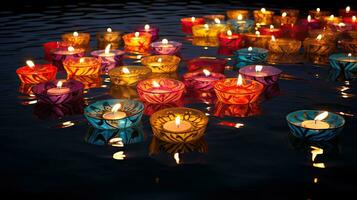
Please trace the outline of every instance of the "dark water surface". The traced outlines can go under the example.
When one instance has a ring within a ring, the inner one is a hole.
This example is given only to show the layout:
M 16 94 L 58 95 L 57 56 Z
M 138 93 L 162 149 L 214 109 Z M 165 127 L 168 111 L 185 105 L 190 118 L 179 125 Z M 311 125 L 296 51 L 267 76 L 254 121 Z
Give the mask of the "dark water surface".
M 181 31 L 179 19 L 186 16 L 222 13 L 231 8 L 233 4 L 225 3 L 208 4 L 204 6 L 198 1 L 187 3 L 158 1 L 160 2 L 97 4 L 79 3 L 71 5 L 49 6 L 44 9 L 28 9 L 24 12 L 6 10 L 0 11 L 0 55 L 1 103 L 0 161 L 1 191 L 12 195 L 27 195 L 38 198 L 81 199 L 91 199 L 120 198 L 132 196 L 144 199 L 179 199 L 184 197 L 221 199 L 223 196 L 234 195 L 235 200 L 243 197 L 247 199 L 256 198 L 308 199 L 338 193 L 344 195 L 355 191 L 357 174 L 356 146 L 357 140 L 356 130 L 357 126 L 356 81 L 330 78 L 333 74 L 329 73 L 328 67 L 313 66 L 308 64 L 290 65 L 278 65 L 285 75 L 279 82 L 279 95 L 265 100 L 260 104 L 261 114 L 243 118 L 226 117 L 222 118 L 212 116 L 216 106 L 202 103 L 187 103 L 187 107 L 197 108 L 211 115 L 205 138 L 201 143 L 188 148 L 194 152 L 180 154 L 181 164 L 177 165 L 171 153 L 166 153 L 161 146 L 161 153 L 148 155 L 152 146 L 152 134 L 147 115 L 143 120 L 143 130 L 146 135 L 145 142 L 126 145 L 122 148 L 89 144 L 84 141 L 90 129 L 82 115 L 67 116 L 62 119 L 49 118 L 48 110 L 34 104 L 27 105 L 32 100 L 18 92 L 19 82 L 14 70 L 31 58 L 38 62 L 44 62 L 42 44 L 47 41 L 60 39 L 60 35 L 66 32 L 83 31 L 92 33 L 91 46 L 96 47 L 95 34 L 109 26 L 115 30 L 132 31 L 134 27 L 147 23 L 159 25 L 161 37 L 183 42 L 184 46 L 181 52 L 182 61 L 179 70 L 180 75 L 186 71 L 185 61 L 196 56 L 217 56 L 217 48 L 207 48 L 192 46 Z M 313 144 L 324 148 L 324 154 L 317 157 L 316 162 L 325 163 L 326 169 L 313 168 L 311 160 L 310 144 L 300 142 L 291 137 L 285 119 L 288 113 L 298 109 L 320 109 L 345 113 L 346 124 L 343 133 L 335 140 L 321 144 Z M 109 87 L 91 89 L 86 95 L 88 104 L 102 98 L 109 98 Z M 113 160 L 112 155 L 121 150 L 127 157 L 123 160 Z M 74 126 L 60 128 L 61 123 L 72 121 Z M 242 123 L 243 127 L 237 128 L 224 125 Z M 227 76 L 235 76 L 236 72 L 228 69 Z M 126 59 L 124 63 L 130 63 L 134 60 Z M 107 87 L 111 83 L 103 82 Z

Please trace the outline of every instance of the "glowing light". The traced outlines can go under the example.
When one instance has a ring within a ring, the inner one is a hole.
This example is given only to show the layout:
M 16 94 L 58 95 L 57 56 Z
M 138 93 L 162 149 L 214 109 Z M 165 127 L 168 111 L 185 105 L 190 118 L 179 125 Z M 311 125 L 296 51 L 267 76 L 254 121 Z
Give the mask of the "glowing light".
M 316 39 L 319 41 L 322 39 L 322 35 L 320 34 L 319 34 Z
M 80 36 L 79 35 L 79 33 L 77 32 L 73 32 L 73 36 L 76 37 Z
M 140 33 L 139 32 L 135 32 L 134 35 L 135 37 L 139 37 Z
M 319 8 L 317 8 L 316 11 L 319 12 L 322 10 Z
M 126 156 L 123 151 L 120 151 L 113 154 L 113 159 L 118 160 L 124 160 L 124 159 Z
M 123 73 L 128 74 L 130 73 L 129 69 L 125 67 L 123 67 L 122 70 Z
M 257 72 L 261 72 L 263 68 L 263 66 L 261 65 L 256 65 L 255 68 L 256 73 Z
M 221 23 L 220 19 L 216 18 L 214 20 L 216 24 L 220 24 Z
M 30 66 L 28 67 L 33 68 L 35 65 L 33 61 L 31 60 L 27 60 L 26 62 L 27 66 Z
M 350 6 L 347 6 L 345 10 L 346 10 L 346 13 L 349 13 L 351 9 Z
M 209 25 L 208 24 L 204 24 L 204 28 L 207 29 L 209 29 Z
M 286 17 L 287 15 L 286 11 L 285 13 L 284 11 L 282 14 L 282 17 Z
M 334 20 L 334 15 L 330 15 L 329 20 L 332 21 Z
M 272 41 L 276 41 L 276 39 L 274 35 L 272 35 L 271 38 Z
M 104 52 L 105 54 L 109 54 L 110 52 L 111 44 L 108 44 L 105 49 Z
M 168 44 L 168 40 L 167 39 L 163 39 L 162 42 L 164 45 Z
M 86 60 L 82 57 L 82 58 L 79 59 L 79 62 L 82 63 Z
M 325 111 L 324 112 L 318 115 L 314 118 L 315 121 L 319 121 L 324 120 L 327 116 L 328 118 L 328 113 L 329 112 Z
M 180 119 L 181 121 L 180 116 L 177 116 L 175 119 L 175 123 L 178 128 L 180 125 Z
M 58 83 L 56 85 L 58 89 L 61 89 L 63 84 L 62 81 L 58 81 Z
M 313 163 L 313 167 L 320 168 L 325 168 L 325 164 L 323 163 Z
M 319 155 L 320 155 L 324 153 L 323 149 L 319 148 L 320 147 L 311 146 L 312 150 L 311 151 L 312 157 L 312 161 L 314 161 L 318 154 Z
M 241 75 L 239 73 L 237 80 L 237 86 L 241 86 L 243 83 L 243 79 Z
M 266 9 L 265 8 L 261 8 L 261 12 L 264 13 L 266 12 Z
M 352 53 L 348 53 L 348 57 L 351 57 L 352 55 Z
M 250 52 L 254 49 L 252 47 L 248 47 L 248 51 Z
M 355 22 L 356 22 L 357 18 L 356 16 L 352 16 L 352 21 Z
M 228 36 L 232 36 L 232 31 L 231 30 L 227 30 L 227 34 Z
M 112 107 L 111 112 L 115 113 L 116 112 L 122 107 L 120 103 L 116 104 Z
M 107 32 L 111 33 L 112 31 L 113 30 L 109 27 L 108 29 L 107 27 Z
M 150 27 L 149 23 L 148 25 L 147 23 L 144 27 L 145 31 L 149 31 Z
M 311 22 L 311 15 L 308 15 L 307 17 L 307 21 L 310 22 Z
M 158 58 L 157 62 L 161 63 L 162 62 L 162 58 Z
M 236 128 L 240 128 L 244 126 L 245 125 L 241 123 L 237 123 L 233 126 Z
M 204 73 L 206 77 L 210 76 L 210 74 L 211 74 L 209 70 L 205 69 L 203 69 L 203 73 Z
M 274 29 L 274 25 L 270 25 L 270 30 Z
M 181 164 L 180 163 L 179 153 L 175 153 L 174 156 L 174 158 L 177 164 Z
M 75 50 L 74 47 L 70 46 L 66 49 L 70 52 L 73 52 Z
M 254 33 L 258 36 L 261 34 L 259 33 L 261 32 L 257 31 Z
M 160 87 L 160 84 L 156 81 L 154 80 L 152 83 L 153 87 Z
M 194 22 L 195 21 L 195 17 L 191 17 L 191 21 Z

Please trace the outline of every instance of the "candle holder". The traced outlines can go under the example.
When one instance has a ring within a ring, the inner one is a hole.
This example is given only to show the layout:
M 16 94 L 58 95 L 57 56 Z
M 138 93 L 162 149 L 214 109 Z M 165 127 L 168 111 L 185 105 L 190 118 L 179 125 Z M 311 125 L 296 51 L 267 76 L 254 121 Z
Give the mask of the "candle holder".
M 225 21 L 225 15 L 216 14 L 212 15 L 206 15 L 202 17 L 204 18 L 206 23 L 215 23 L 215 20 L 218 19 L 222 22 L 223 21 Z
M 181 19 L 182 29 L 183 32 L 188 34 L 192 34 L 192 28 L 194 25 L 198 25 L 206 23 L 204 22 L 206 21 L 202 18 L 188 17 L 190 18 L 183 18 Z
M 273 28 L 275 27 L 271 25 L 270 27 L 263 27 L 259 28 L 259 30 L 260 34 L 265 35 L 273 36 L 277 38 L 279 38 L 283 36 L 283 32 L 281 28 Z
M 169 55 L 173 55 L 177 54 L 180 50 L 182 46 L 182 43 L 174 41 L 167 41 L 167 44 L 164 40 L 159 42 L 154 42 L 150 44 L 150 46 L 154 54 Z
M 255 23 L 259 23 L 261 25 L 265 25 L 272 24 L 273 22 L 272 18 L 273 20 L 274 13 L 273 11 L 269 11 L 265 10 L 266 11 L 258 10 L 254 10 L 253 13 Z
M 138 83 L 137 88 L 138 93 L 141 100 L 151 103 L 166 104 L 164 103 L 174 102 L 179 100 L 183 94 L 185 90 L 185 85 L 181 82 L 177 80 L 171 79 L 167 79 L 161 78 L 163 79 L 147 79 L 143 80 Z
M 52 51 L 53 51 L 57 49 L 67 49 L 70 45 L 65 42 L 59 41 L 49 41 L 51 42 L 47 42 L 43 44 L 43 46 L 45 54 L 45 59 L 49 61 L 52 61 L 52 53 L 51 55 Z
M 149 68 L 150 68 L 153 73 L 169 73 L 174 72 L 176 71 L 181 60 L 179 57 L 171 55 L 155 55 L 153 56 L 149 56 L 142 58 L 141 63 Z
M 206 71 L 201 71 L 189 72 L 183 75 L 183 81 L 187 89 L 197 91 L 197 90 L 204 91 L 208 92 L 213 90 L 213 87 L 216 82 L 216 81 L 226 78 L 223 74 L 211 72 L 208 70 L 204 70 Z
M 351 10 L 349 6 L 349 10 L 347 7 L 344 9 L 339 9 L 338 12 L 339 10 L 339 15 L 343 17 L 348 17 L 357 16 L 357 11 L 355 10 Z
M 339 44 L 343 51 L 347 53 L 351 53 L 356 54 L 357 52 L 357 40 L 355 39 L 343 39 L 345 40 L 341 40 L 341 42 Z
M 91 55 L 96 58 L 100 59 L 101 63 L 101 67 L 100 72 L 102 74 L 106 74 L 112 69 L 121 64 L 124 56 L 125 52 L 120 50 L 111 50 L 107 53 L 105 53 L 105 50 L 97 50 L 92 52 L 91 51 Z
M 144 66 L 120 66 L 122 67 L 117 67 L 109 71 L 109 75 L 112 83 L 116 85 L 135 85 L 139 81 L 146 78 L 147 77 L 151 74 L 151 70 L 148 68 Z
M 243 20 L 247 20 L 249 17 L 249 11 L 247 10 L 230 10 L 226 11 L 226 12 L 228 19 L 236 19 L 241 18 L 238 16 L 241 16 L 242 21 Z
M 192 33 L 194 37 L 217 37 L 219 33 L 226 31 L 226 25 L 224 24 L 206 24 L 202 25 L 194 25 L 192 28 Z
M 318 10 L 320 11 L 314 10 L 310 10 L 309 13 L 310 16 L 311 14 L 311 17 L 318 20 L 322 20 L 324 17 L 329 16 L 330 16 L 330 12 L 328 11 L 324 11 Z
M 223 74 L 225 69 L 226 64 L 227 66 L 227 61 L 228 60 L 219 58 L 211 57 L 198 57 L 196 58 L 190 59 L 187 63 L 187 67 L 189 72 L 206 69 L 210 71 L 210 72 L 214 72 Z
M 64 69 L 66 70 L 67 74 L 69 77 L 74 76 L 80 76 L 84 75 L 85 76 L 99 74 L 99 71 L 101 67 L 101 62 L 98 58 L 90 57 L 84 57 L 78 58 L 74 57 L 74 58 L 67 59 L 63 61 Z
M 149 155 L 161 154 L 159 153 L 161 152 L 165 152 L 169 154 L 173 154 L 178 153 L 182 154 L 187 153 L 194 152 L 203 153 L 207 153 L 208 151 L 208 146 L 206 141 L 202 138 L 194 141 L 181 143 L 176 143 L 166 142 L 159 139 L 155 137 L 153 137 L 151 142 L 149 146 Z
M 151 36 L 151 41 L 154 41 L 158 39 L 159 37 L 159 28 L 155 26 L 149 25 L 144 25 L 146 26 L 142 26 L 135 28 L 136 33 L 137 32 L 143 33 L 147 33 L 151 34 L 152 38 Z
M 96 103 L 91 104 L 84 109 L 84 115 L 88 121 L 94 128 L 101 129 L 109 130 L 118 129 L 124 129 L 138 126 L 141 120 L 142 114 L 143 114 L 144 106 L 141 102 L 136 100 L 120 99 L 109 99 L 105 100 L 94 102 Z M 125 117 L 117 119 L 108 119 L 104 117 L 105 114 L 112 112 L 113 107 L 119 104 L 121 105 L 120 111 L 126 113 Z
M 357 30 L 357 14 L 356 16 L 348 17 L 344 17 L 342 21 L 345 23 L 347 23 L 352 24 L 354 31 L 353 29 L 353 32 L 357 32 L 355 30 Z M 355 36 L 354 38 L 356 38 Z
M 232 19 L 227 21 L 227 25 L 229 28 L 230 29 L 237 33 L 248 33 L 253 32 L 255 27 L 254 25 L 254 21 L 249 19 L 243 20 Z
M 141 48 L 146 49 L 148 49 L 150 44 L 152 40 L 152 36 L 150 33 L 144 32 L 134 32 L 136 33 L 132 33 L 126 34 L 122 37 L 124 41 L 125 45 L 125 46 Z
M 72 33 L 67 33 L 62 35 L 62 40 L 67 43 L 74 47 L 80 48 L 84 48 L 85 49 L 89 47 L 90 38 L 90 34 L 88 33 L 79 33 L 76 32 Z
M 143 101 L 145 109 L 144 110 L 144 114 L 148 116 L 150 116 L 156 112 L 163 109 L 178 107 L 182 107 L 183 106 L 183 102 L 182 98 L 175 102 L 172 102 L 164 104 L 148 103 L 150 102 Z
M 70 78 L 77 81 L 82 83 L 84 85 L 84 89 L 99 88 L 102 86 L 102 78 L 97 74 L 93 74 L 95 75 L 81 76 L 71 76 Z
M 329 58 L 330 64 L 333 69 L 346 71 L 353 72 L 357 71 L 357 56 L 353 56 L 352 54 L 345 54 L 340 53 L 336 54 L 332 54 Z
M 109 95 L 113 97 L 113 98 L 122 99 L 137 99 L 138 97 L 137 91 L 135 86 L 119 85 L 111 84 L 110 87 L 109 91 Z
M 120 147 L 124 144 L 126 145 L 140 143 L 146 140 L 146 135 L 143 130 L 142 125 L 140 125 L 137 127 L 128 128 L 122 129 L 108 130 L 102 129 L 98 129 L 91 127 L 89 129 L 87 134 L 85 138 L 85 142 L 96 145 L 105 146 L 103 145 L 116 146 Z
M 112 31 L 109 29 L 110 31 L 106 30 L 108 31 L 98 32 L 96 35 L 98 45 L 98 49 L 103 49 L 108 45 L 110 44 L 113 50 L 114 49 L 120 48 L 119 47 L 122 41 L 123 32 L 119 31 Z
M 83 90 L 84 88 L 83 84 L 77 81 L 73 80 L 69 80 L 63 81 L 62 89 L 63 88 L 68 88 L 68 91 L 64 93 L 53 94 L 48 91 L 53 88 L 57 88 L 58 81 L 57 80 L 55 81 L 50 81 L 36 85 L 32 88 L 33 93 L 35 94 L 39 101 L 49 104 L 63 104 L 68 102 L 72 102 L 82 98 L 83 94 Z
M 218 101 L 215 106 L 214 112 L 213 115 L 217 117 L 247 117 L 259 115 L 261 114 L 261 109 L 258 103 L 254 102 L 250 104 L 226 104 L 219 101 Z
M 271 39 L 271 36 L 269 35 L 253 34 L 248 33 L 250 34 L 244 34 L 245 42 L 245 46 L 250 46 L 254 47 L 263 48 L 267 49 L 268 47 L 268 43 Z
M 329 41 L 323 40 L 318 40 L 315 38 L 306 38 L 303 43 L 304 48 L 305 52 L 305 56 L 311 61 L 316 64 L 327 64 L 328 62 L 328 57 L 331 53 L 335 51 L 336 47 L 335 43 Z
M 36 84 L 48 81 L 53 80 L 56 78 L 57 68 L 50 64 L 43 64 L 41 65 L 37 64 L 32 67 L 28 66 L 24 66 L 17 69 L 16 72 L 21 82 L 25 84 Z
M 237 66 L 238 67 L 244 66 L 248 64 L 259 63 L 265 62 L 267 58 L 268 54 L 268 50 L 267 49 L 259 48 L 244 48 L 235 52 L 234 55 L 235 58 L 237 63 L 238 63 Z
M 217 37 L 193 37 L 192 41 L 192 45 L 195 46 L 214 47 L 220 46 L 219 45 L 219 41 Z
M 233 33 L 229 31 L 226 33 L 220 33 L 218 36 L 220 46 L 236 49 L 240 48 L 242 45 L 243 37 L 241 35 Z
M 257 100 L 259 96 L 263 91 L 264 87 L 263 84 L 253 80 L 244 80 L 242 85 L 241 86 L 237 86 L 237 78 L 228 78 L 216 82 L 215 86 L 214 84 L 214 89 L 216 93 L 218 100 L 224 103 L 229 104 L 248 104 L 253 102 Z
M 345 123 L 345 121 L 343 117 L 332 112 L 328 112 L 328 117 L 322 121 L 330 126 L 328 128 L 322 128 L 324 129 L 319 128 L 313 129 L 315 128 L 307 128 L 301 125 L 303 122 L 309 120 L 314 121 L 314 119 L 318 114 L 322 112 L 317 110 L 299 110 L 288 114 L 286 118 L 289 127 L 292 134 L 296 137 L 305 139 L 311 141 L 326 141 L 331 139 L 341 132 Z
M 268 46 L 269 52 L 276 53 L 286 54 L 287 55 L 298 54 L 300 50 L 302 45 L 301 41 L 292 39 L 280 38 L 276 39 L 273 39 L 269 41 Z
M 150 124 L 151 124 L 154 136 L 164 141 L 172 143 L 177 143 L 194 141 L 199 139 L 203 137 L 208 121 L 208 117 L 202 112 L 198 110 L 189 108 L 181 107 L 171 108 L 161 110 L 153 114 L 150 118 Z M 179 129 L 181 128 L 173 129 L 169 128 L 169 125 L 172 121 L 174 124 L 177 117 L 182 117 L 182 121 L 180 126 L 188 126 L 183 129 Z
M 298 19 L 297 17 L 287 16 L 284 17 L 280 16 L 273 16 L 273 24 L 276 26 L 280 26 L 287 25 L 296 24 Z
M 239 72 L 243 77 L 244 78 L 257 81 L 261 83 L 266 86 L 266 85 L 270 85 L 274 84 L 278 81 L 279 77 L 282 72 L 281 70 L 272 66 L 266 66 L 268 65 L 261 66 L 262 68 L 257 73 L 257 65 L 250 65 L 239 69 Z
M 37 116 L 38 118 L 43 120 L 48 119 L 62 119 L 67 116 L 79 115 L 83 114 L 83 112 L 85 105 L 84 100 L 82 98 L 78 99 L 78 100 L 62 104 L 48 104 L 41 102 L 39 102 L 34 105 L 33 114 Z
M 347 23 L 342 23 L 342 22 L 340 23 L 329 23 L 327 26 L 328 29 L 336 34 L 340 35 L 348 31 L 352 31 L 354 28 L 355 27 L 351 24 Z
M 83 57 L 85 53 L 85 49 L 80 48 L 72 49 L 71 50 L 70 47 L 67 49 L 56 49 L 52 51 L 51 56 L 52 54 L 52 59 L 53 65 L 57 67 L 60 70 L 64 70 L 63 61 L 67 59 Z

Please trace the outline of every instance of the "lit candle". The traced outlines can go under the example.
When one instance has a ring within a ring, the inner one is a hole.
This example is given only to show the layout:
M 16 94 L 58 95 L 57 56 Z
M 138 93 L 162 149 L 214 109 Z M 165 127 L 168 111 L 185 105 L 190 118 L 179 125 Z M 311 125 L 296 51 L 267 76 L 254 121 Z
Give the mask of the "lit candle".
M 73 46 L 77 47 L 81 47 L 85 48 L 89 46 L 90 36 L 90 34 L 88 33 L 80 33 L 76 31 L 72 33 L 67 33 L 62 35 L 62 40 Z
M 330 127 L 331 126 L 327 123 L 322 121 L 323 120 L 328 116 L 328 112 L 326 111 L 318 115 L 313 119 L 315 120 L 306 120 L 301 123 L 301 126 L 305 128 L 314 129 L 329 129 Z
M 204 24 L 205 22 L 204 18 L 188 17 L 186 18 L 182 18 L 181 21 L 182 27 L 182 31 L 185 33 L 191 34 L 192 32 L 192 28 L 195 24 L 196 25 Z
M 260 24 L 263 25 L 272 24 L 272 20 L 274 13 L 273 11 L 269 11 L 264 8 L 259 9 L 261 10 L 257 10 L 253 11 L 254 18 L 255 22 Z
M 168 55 L 173 55 L 179 52 L 182 46 L 182 43 L 174 41 L 169 41 L 166 39 L 164 39 L 160 42 L 154 42 L 150 45 L 155 54 Z
M 201 71 L 189 72 L 183 75 L 183 81 L 185 84 L 187 89 L 193 91 L 193 92 L 198 91 L 203 91 L 210 92 L 213 88 L 215 82 L 221 79 L 224 79 L 225 77 L 223 74 L 210 72 L 209 70 L 205 69 Z
M 231 30 L 227 30 L 227 32 L 226 33 L 222 33 L 218 35 L 220 46 L 228 47 L 230 48 L 237 49 L 241 46 L 243 38 L 241 35 L 237 34 L 233 34 Z
M 164 124 L 163 127 L 166 131 L 173 132 L 177 132 L 175 133 L 181 132 L 185 132 L 191 129 L 192 126 L 190 122 L 183 120 L 181 120 L 180 116 L 176 116 L 175 120 L 169 121 Z
M 159 28 L 148 24 L 144 24 L 146 25 L 135 28 L 135 31 L 139 32 L 143 32 L 148 33 L 152 35 L 152 41 L 156 40 L 159 36 Z
M 124 56 L 125 52 L 120 50 L 111 50 L 111 44 L 108 44 L 105 48 L 105 50 L 98 50 L 91 52 L 91 54 L 92 56 L 100 59 L 101 63 L 101 74 L 105 74 L 109 72 L 109 70 L 110 70 L 121 64 Z
M 257 81 L 263 84 L 264 85 L 271 85 L 277 82 L 279 77 L 282 72 L 281 70 L 272 66 L 265 65 L 267 66 L 259 65 L 249 65 L 239 69 L 239 75 L 240 73 L 243 77 L 244 78 Z
M 128 115 L 125 112 L 121 111 L 119 111 L 121 107 L 122 107 L 120 103 L 116 104 L 112 107 L 112 108 L 110 112 L 107 112 L 103 114 L 103 118 L 107 120 L 116 120 L 121 119 L 126 117 Z
M 63 84 L 62 81 L 58 81 L 57 86 L 58 87 L 48 89 L 47 92 L 48 95 L 61 95 L 66 94 L 70 92 L 70 88 L 66 87 L 62 87 Z
M 123 38 L 125 45 L 131 47 L 148 48 L 150 43 L 151 43 L 152 38 L 152 34 L 151 33 L 143 32 L 136 31 L 135 33 L 131 33 L 127 34 L 124 35 Z
M 258 77 L 263 77 L 267 76 L 267 73 L 261 71 L 263 70 L 263 66 L 261 65 L 255 65 L 255 70 L 257 78 Z
M 108 44 L 105 49 L 103 53 L 99 54 L 99 56 L 114 56 L 115 54 L 110 52 L 111 44 Z
M 16 72 L 18 76 L 22 83 L 29 84 L 37 84 L 43 82 L 44 82 L 55 79 L 57 68 L 54 66 L 49 64 L 37 65 L 32 61 L 31 60 L 27 60 L 26 62 L 26 66 L 21 67 L 16 70 Z

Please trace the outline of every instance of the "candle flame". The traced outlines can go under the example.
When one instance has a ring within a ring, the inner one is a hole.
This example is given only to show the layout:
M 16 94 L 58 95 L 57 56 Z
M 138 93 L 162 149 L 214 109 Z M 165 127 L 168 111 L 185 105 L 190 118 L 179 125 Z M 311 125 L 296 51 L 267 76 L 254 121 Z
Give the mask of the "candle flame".
M 307 21 L 310 22 L 311 22 L 311 15 L 308 15 L 307 17 Z
M 355 22 L 356 22 L 357 19 L 356 16 L 352 16 L 352 21 Z
M 261 65 L 256 65 L 255 68 L 256 73 L 257 72 L 261 72 L 263 68 L 263 66 Z
M 150 29 L 150 25 L 148 24 L 147 23 L 144 27 L 145 31 L 148 31 Z
M 237 81 L 237 86 L 241 86 L 243 83 L 243 79 L 241 75 L 239 73 Z
M 110 53 L 111 45 L 112 44 L 108 44 L 105 49 L 104 52 L 105 54 L 109 54 Z
M 272 41 L 276 41 L 276 39 L 274 35 L 272 35 L 271 38 Z
M 107 28 L 107 32 L 112 32 L 112 30 L 109 26 L 109 28 Z
M 168 40 L 167 39 L 163 39 L 162 42 L 164 44 L 168 44 Z
M 139 37 L 140 33 L 139 32 L 135 32 L 134 35 L 135 37 Z
M 349 13 L 351 9 L 350 6 L 347 6 L 346 9 L 346 13 Z
M 352 53 L 348 53 L 348 57 L 351 57 L 352 55 Z
M 175 153 L 174 156 L 174 158 L 177 164 L 181 164 L 180 163 L 179 153 Z
M 329 20 L 332 21 L 334 20 L 334 15 L 330 15 Z
M 313 167 L 320 168 L 325 168 L 325 164 L 323 163 L 313 163 Z
M 227 30 L 227 34 L 228 36 L 232 36 L 232 31 L 231 30 Z
M 261 34 L 259 33 L 261 32 L 257 31 L 254 33 L 258 36 Z
M 85 61 L 85 57 L 84 59 L 83 57 L 79 59 L 79 62 L 82 63 Z
M 320 147 L 311 146 L 312 161 L 315 161 L 315 158 L 318 156 L 316 155 L 320 155 L 324 153 L 323 149 L 319 148 Z
M 175 123 L 178 128 L 180 125 L 180 120 L 181 122 L 180 116 L 177 116 L 175 119 Z
M 214 20 L 216 24 L 220 24 L 221 23 L 220 19 L 216 18 Z
M 195 17 L 191 17 L 191 21 L 194 22 L 195 21 Z
M 152 82 L 152 86 L 155 87 L 160 87 L 160 84 L 156 81 L 155 80 Z
M 328 116 L 328 112 L 326 111 L 324 111 L 324 112 L 318 115 L 314 118 L 315 121 L 319 121 L 323 120 Z
M 317 8 L 316 11 L 319 12 L 322 10 L 319 8 Z
M 282 17 L 286 17 L 287 15 L 286 11 L 285 13 L 284 11 L 282 14 Z
M 208 24 L 204 24 L 204 27 L 207 29 L 209 29 L 209 25 Z
M 158 61 L 160 64 L 162 62 L 162 58 L 158 58 L 157 62 Z
M 270 30 L 274 29 L 274 25 L 270 25 Z
M 340 27 L 346 26 L 345 25 L 345 23 L 341 22 L 337 25 Z
M 127 67 L 123 67 L 122 70 L 123 73 L 128 74 L 130 73 L 129 69 Z
M 74 47 L 70 46 L 66 49 L 70 52 L 73 52 L 75 50 Z
M 322 34 L 319 34 L 316 39 L 319 41 L 322 39 Z
M 58 81 L 56 85 L 57 87 L 57 88 L 61 89 L 63 84 L 63 82 L 62 81 Z
M 239 14 L 237 17 L 238 20 L 242 20 L 243 18 L 242 14 Z
M 112 107 L 111 112 L 115 113 L 116 112 L 121 108 L 121 104 L 119 103 L 117 104 L 116 104 Z
M 261 12 L 264 13 L 266 12 L 266 9 L 265 8 L 261 8 Z
M 252 51 L 254 49 L 252 47 L 248 47 L 248 51 Z
M 73 31 L 73 36 L 76 37 L 80 36 L 79 35 L 79 33 L 75 31 L 74 33 Z
M 31 60 L 27 60 L 26 62 L 27 66 L 30 66 L 28 67 L 33 68 L 35 65 L 33 61 Z
M 205 69 L 203 69 L 203 73 L 204 73 L 206 77 L 210 76 L 210 74 L 211 74 L 209 70 Z

